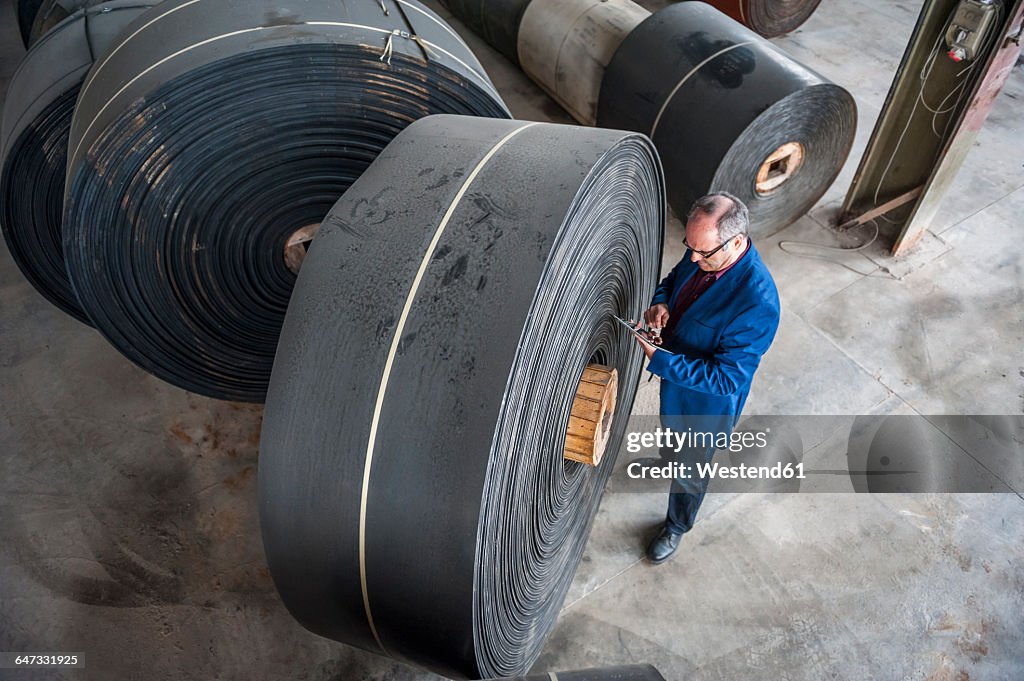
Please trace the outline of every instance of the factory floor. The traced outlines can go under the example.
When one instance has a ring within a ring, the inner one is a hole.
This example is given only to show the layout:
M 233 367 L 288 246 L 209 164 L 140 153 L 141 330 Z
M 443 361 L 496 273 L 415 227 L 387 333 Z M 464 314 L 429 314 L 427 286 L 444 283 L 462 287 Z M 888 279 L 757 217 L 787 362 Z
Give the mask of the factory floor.
M 440 677 L 309 634 L 288 615 L 274 590 L 260 547 L 255 484 L 262 407 L 207 400 L 165 384 L 134 367 L 92 330 L 53 308 L 22 278 L 5 247 L 0 249 L 0 651 L 73 651 L 82 653 L 87 669 L 62 673 L 0 670 L 0 679 L 181 679 L 426 680 Z M 861 679 L 953 681 L 1024 678 L 1024 500 L 1019 494 L 712 494 L 674 561 L 655 567 L 642 560 L 644 540 L 665 512 L 663 494 L 606 494 L 564 609 L 535 670 L 541 672 L 626 663 L 653 663 L 670 681 L 756 679 Z M 825 260 L 796 258 L 777 247 L 780 240 L 836 243 L 826 225 L 845 194 L 915 22 L 920 1 L 826 0 L 803 28 L 775 43 L 854 93 L 860 111 L 857 139 L 845 169 L 815 210 L 779 233 L 754 241 L 779 285 L 783 306 L 781 329 L 755 380 L 747 414 L 1022 414 L 1024 407 L 1024 280 L 1020 227 L 1024 206 L 1024 66 L 1015 68 L 931 229 L 916 251 L 896 261 L 874 248 Z M 479 56 L 516 117 L 570 123 L 567 116 L 513 66 L 453 21 Z M 9 1 L 0 4 L 0 94 L 22 54 Z M 682 255 L 680 224 L 673 219 L 664 244 L 666 268 Z M 657 381 L 643 384 L 634 414 L 657 413 Z M 665 2 L 641 2 L 653 10 Z

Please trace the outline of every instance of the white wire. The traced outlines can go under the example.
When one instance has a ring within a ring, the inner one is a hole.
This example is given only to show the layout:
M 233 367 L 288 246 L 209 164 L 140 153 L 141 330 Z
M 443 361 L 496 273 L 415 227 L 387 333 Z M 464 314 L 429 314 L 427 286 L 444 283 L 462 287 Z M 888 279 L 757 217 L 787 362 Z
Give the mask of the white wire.
M 951 14 L 943 29 L 939 34 L 928 57 L 923 66 L 920 76 L 921 86 L 905 125 L 898 138 L 888 162 L 879 179 L 873 198 L 874 205 L 878 206 L 880 190 L 885 178 L 888 174 L 912 122 L 918 105 L 921 101 L 923 91 L 931 74 L 938 52 L 940 43 L 953 19 Z
M 828 251 L 843 252 L 856 252 L 864 250 L 870 246 L 877 240 L 880 231 L 876 220 L 869 221 L 875 228 L 874 235 L 864 243 L 855 247 L 835 247 L 813 242 L 789 240 L 783 240 L 778 243 L 779 249 L 788 254 L 797 257 L 822 260 L 836 264 L 862 276 L 879 278 L 898 279 L 883 267 L 879 268 L 886 276 L 875 275 L 871 272 L 863 272 L 843 262 L 827 256 L 808 253 L 801 253 L 790 250 L 785 246 L 789 245 L 808 246 Z
M 944 114 L 956 108 L 956 104 L 946 109 L 942 109 L 943 103 L 948 100 L 949 96 L 954 92 L 960 89 L 966 84 L 967 80 L 965 79 L 942 100 L 936 109 L 931 108 L 922 94 L 921 101 L 922 105 L 928 110 L 936 114 Z M 973 69 L 977 62 L 973 62 L 972 64 L 959 72 L 955 77 L 955 79 L 959 79 L 965 74 Z

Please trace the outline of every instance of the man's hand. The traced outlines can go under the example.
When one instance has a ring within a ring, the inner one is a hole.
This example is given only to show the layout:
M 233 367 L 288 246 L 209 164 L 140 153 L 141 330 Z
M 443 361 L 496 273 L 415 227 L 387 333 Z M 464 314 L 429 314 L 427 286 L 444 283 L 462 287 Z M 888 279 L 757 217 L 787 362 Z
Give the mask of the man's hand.
M 641 334 L 633 334 L 648 359 L 652 357 L 656 349 L 656 346 L 646 340 L 641 332 Z M 637 324 L 634 329 L 638 331 L 643 331 L 642 324 L 638 323 Z
M 653 328 L 660 329 L 664 328 L 668 324 L 670 312 L 666 304 L 655 304 L 645 311 L 644 318 L 648 325 Z

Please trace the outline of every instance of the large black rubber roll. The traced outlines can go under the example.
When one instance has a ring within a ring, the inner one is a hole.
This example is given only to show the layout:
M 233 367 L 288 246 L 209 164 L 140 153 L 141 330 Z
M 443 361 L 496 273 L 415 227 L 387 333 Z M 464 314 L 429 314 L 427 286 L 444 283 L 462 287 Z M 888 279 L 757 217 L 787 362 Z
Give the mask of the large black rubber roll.
M 726 190 L 740 197 L 749 206 L 752 232 L 766 234 L 784 227 L 808 211 L 833 182 L 849 153 L 856 127 L 856 107 L 850 93 L 792 59 L 760 36 L 703 2 L 684 2 L 664 8 L 643 22 L 627 36 L 608 65 L 601 85 L 597 119 L 598 126 L 644 132 L 652 138 L 664 163 L 669 203 L 679 215 L 686 215 L 693 201 L 711 190 Z
M 333 204 L 396 134 L 416 119 L 438 112 L 507 117 L 507 110 L 469 49 L 440 18 L 413 0 L 169 0 L 127 29 L 118 47 L 94 67 L 82 89 L 71 130 L 64 231 L 68 271 L 80 302 L 95 326 L 127 357 L 157 376 L 186 389 L 213 397 L 249 401 L 263 400 L 280 328 L 295 278 L 296 261 L 285 245 L 316 227 Z
M 803 24 L 815 11 L 822 0 L 704 0 L 766 38 L 776 37 L 791 32 Z
M 643 358 L 627 330 L 617 328 L 611 314 L 634 316 L 644 307 L 657 281 L 664 214 L 663 183 L 655 151 L 645 137 L 629 133 L 558 125 L 440 116 L 419 121 L 400 134 L 332 209 L 303 266 L 281 336 L 260 439 L 259 493 L 263 539 L 271 574 L 287 607 L 302 624 L 318 634 L 425 667 L 447 676 L 479 678 L 525 673 L 539 654 L 572 580 L 630 413 Z M 592 361 L 618 370 L 618 393 L 605 457 L 596 468 L 563 459 L 569 415 L 583 370 Z
M 455 16 L 474 32 L 485 39 L 488 44 L 514 63 L 519 61 L 517 49 L 519 29 L 523 15 L 532 0 L 441 0 L 442 4 L 448 8 Z
M 88 323 L 68 280 L 64 259 L 61 228 L 69 130 L 79 89 L 96 55 L 103 55 L 120 31 L 159 0 L 111 0 L 76 12 L 55 27 L 29 50 L 11 80 L 5 99 L 0 144 L 3 150 L 0 165 L 0 227 L 12 256 L 26 277 L 41 294 L 60 308 L 84 322 Z
M 665 681 L 664 677 L 651 665 L 632 665 L 613 667 L 588 669 L 584 670 L 560 672 L 550 672 L 545 674 L 499 679 L 493 681 Z

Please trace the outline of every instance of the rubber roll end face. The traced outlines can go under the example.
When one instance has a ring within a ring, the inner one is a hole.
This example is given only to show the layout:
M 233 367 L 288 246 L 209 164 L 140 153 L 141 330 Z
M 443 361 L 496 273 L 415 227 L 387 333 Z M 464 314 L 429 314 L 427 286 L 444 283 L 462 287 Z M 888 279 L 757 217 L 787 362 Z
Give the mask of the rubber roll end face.
M 747 128 L 724 157 L 711 183 L 712 189 L 731 191 L 746 203 L 750 211 L 750 233 L 765 235 L 781 229 L 809 211 L 833 183 L 850 151 L 856 129 L 856 107 L 852 96 L 844 89 L 833 84 L 823 83 L 799 91 L 775 104 Z M 757 171 L 769 165 L 776 166 L 769 174 L 780 173 L 781 183 L 766 190 L 759 189 Z M 784 157 L 771 161 L 781 151 Z
M 595 164 L 580 188 L 553 247 L 523 333 L 522 349 L 513 364 L 500 422 L 493 442 L 483 503 L 478 556 L 475 633 L 477 669 L 485 675 L 522 674 L 538 657 L 573 577 L 627 422 L 643 360 L 632 339 L 617 327 L 611 316 L 617 310 L 643 309 L 660 250 L 651 239 L 658 239 L 660 173 L 655 152 L 646 139 L 636 135 L 623 138 Z M 596 468 L 563 459 L 564 432 L 580 375 L 589 361 L 616 368 L 624 380 L 621 403 L 616 406 L 607 453 Z M 573 329 L 572 333 L 551 332 L 555 329 Z
M 72 126 L 64 234 L 68 270 L 82 305 L 96 326 L 121 352 L 149 372 L 180 387 L 212 397 L 245 401 L 263 401 L 281 324 L 295 278 L 295 258 L 286 259 L 286 243 L 300 229 L 320 223 L 332 205 L 394 136 L 414 119 L 445 112 L 504 117 L 508 112 L 468 49 L 437 16 L 414 1 L 404 2 L 402 12 L 384 13 L 377 3 L 295 2 L 220 3 L 213 0 L 167 0 L 123 33 L 121 45 L 95 67 L 83 90 Z
M 627 36 L 606 69 L 598 109 L 599 126 L 640 131 L 650 135 L 663 157 L 669 202 L 677 214 L 685 217 L 695 199 L 712 191 L 730 191 L 749 204 L 752 234 L 763 235 L 783 228 L 802 215 L 823 195 L 845 162 L 855 133 L 856 111 L 851 94 L 791 58 L 763 38 L 705 3 L 688 2 L 672 5 L 652 15 Z M 759 175 L 765 163 L 782 147 L 801 148 L 798 164 L 790 153 L 788 173 L 783 160 L 771 172 L 781 180 L 758 192 Z
M 708 0 L 709 4 L 766 38 L 777 37 L 797 29 L 811 16 L 819 4 L 821 0 Z
M 742 0 L 747 2 L 746 14 L 748 18 L 745 23 L 761 35 L 767 38 L 772 38 L 794 31 L 806 22 L 817 8 L 821 0 Z
M 524 673 L 538 656 L 574 574 L 627 421 L 643 359 L 630 335 L 610 315 L 633 315 L 645 305 L 657 281 L 664 214 L 663 180 L 656 153 L 646 137 L 616 131 L 436 115 L 413 124 L 398 136 L 330 212 L 306 258 L 285 321 L 268 398 L 261 444 L 260 505 L 267 560 L 285 603 L 303 624 L 318 633 L 455 677 L 483 678 Z M 597 468 L 562 459 L 572 400 L 583 368 L 593 361 L 618 370 L 619 391 L 607 453 Z M 343 252 L 351 266 L 336 266 Z

